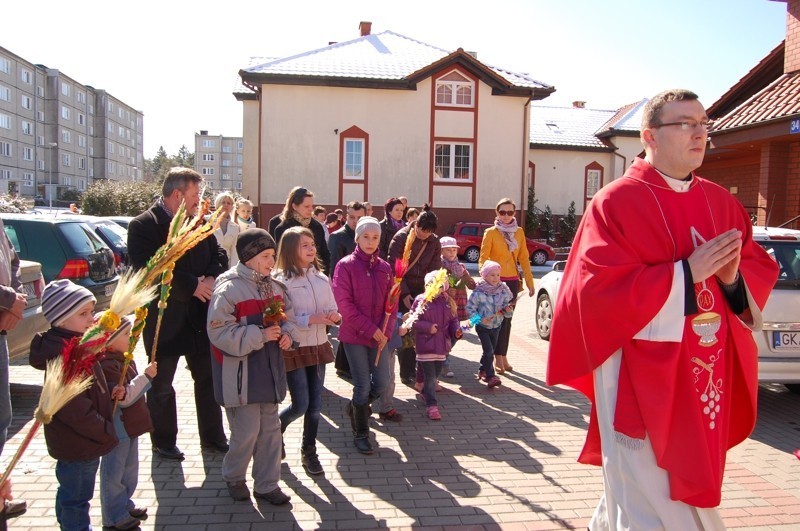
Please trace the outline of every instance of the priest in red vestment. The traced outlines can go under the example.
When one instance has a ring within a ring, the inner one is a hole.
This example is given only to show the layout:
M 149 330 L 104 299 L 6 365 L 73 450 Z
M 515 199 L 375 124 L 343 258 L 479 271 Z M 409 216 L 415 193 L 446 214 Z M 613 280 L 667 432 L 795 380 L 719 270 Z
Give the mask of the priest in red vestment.
M 605 491 L 589 527 L 593 529 L 725 529 L 718 513 L 727 450 L 747 438 L 755 425 L 757 390 L 757 351 L 751 332 L 761 327 L 761 311 L 777 278 L 778 266 L 753 239 L 750 217 L 729 191 L 692 173 L 703 161 L 707 139 L 708 118 L 696 95 L 683 89 L 661 92 L 645 105 L 641 133 L 646 159 L 635 159 L 623 176 L 602 188 L 593 198 L 582 219 L 569 256 L 556 303 L 549 353 L 547 380 L 549 385 L 564 384 L 580 391 L 593 401 L 589 429 L 579 462 L 603 466 Z

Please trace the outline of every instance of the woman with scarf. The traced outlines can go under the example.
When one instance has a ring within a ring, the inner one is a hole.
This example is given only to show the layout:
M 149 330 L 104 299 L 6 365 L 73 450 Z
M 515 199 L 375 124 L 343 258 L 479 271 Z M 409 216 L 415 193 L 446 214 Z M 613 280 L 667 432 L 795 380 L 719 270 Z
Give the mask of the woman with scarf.
M 518 226 L 515 216 L 517 207 L 511 198 L 503 198 L 496 205 L 496 216 L 493 227 L 488 228 L 484 233 L 480 250 L 479 267 L 489 260 L 499 263 L 501 267 L 500 278 L 509 288 L 515 297 L 521 290 L 518 266 L 521 267 L 528 295 L 532 297 L 535 293 L 533 277 L 531 271 L 529 254 L 523 229 Z M 508 364 L 507 357 L 511 326 L 511 316 L 503 320 L 499 333 L 494 353 L 497 374 L 503 374 L 514 369 Z
M 380 257 L 387 261 L 389 246 L 393 237 L 397 232 L 405 226 L 404 215 L 405 209 L 401 200 L 394 197 L 387 200 L 384 206 L 385 212 L 385 218 L 380 222 L 381 228 L 381 238 L 379 248 Z M 394 267 L 394 263 L 389 265 Z
M 304 187 L 299 186 L 292 189 L 287 198 L 285 206 L 280 216 L 280 223 L 275 227 L 274 234 L 276 243 L 279 244 L 283 233 L 290 228 L 300 226 L 307 228 L 312 232 L 319 259 L 322 263 L 324 273 L 329 272 L 329 260 L 330 256 L 323 227 L 313 216 L 314 204 L 313 200 L 314 194 Z

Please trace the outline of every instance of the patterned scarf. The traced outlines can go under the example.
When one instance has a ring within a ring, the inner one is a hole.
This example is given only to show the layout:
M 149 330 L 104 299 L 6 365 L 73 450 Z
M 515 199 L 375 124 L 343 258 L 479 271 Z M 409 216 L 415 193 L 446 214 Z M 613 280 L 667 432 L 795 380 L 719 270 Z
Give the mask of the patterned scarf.
M 502 292 L 505 286 L 505 284 L 501 281 L 496 285 L 492 285 L 485 280 L 482 279 L 477 282 L 475 290 L 479 292 L 484 293 L 491 296 L 496 295 Z
M 390 215 L 388 215 L 387 218 L 389 221 L 392 227 L 396 230 L 402 229 L 405 225 L 404 221 L 402 219 L 398 220 L 396 220 Z
M 519 228 L 515 217 L 510 223 L 503 223 L 497 217 L 494 222 L 495 227 L 501 232 L 508 246 L 510 252 L 514 252 L 518 247 L 518 243 L 514 236 Z
M 447 269 L 450 274 L 454 276 L 458 279 L 461 279 L 462 275 L 467 270 L 465 266 L 459 262 L 457 258 L 451 261 L 442 256 L 441 258 L 443 267 Z
M 294 219 L 304 227 L 307 228 L 310 226 L 311 220 L 313 218 L 304 218 L 300 216 L 297 212 L 298 211 L 294 211 L 292 214 L 293 219 Z

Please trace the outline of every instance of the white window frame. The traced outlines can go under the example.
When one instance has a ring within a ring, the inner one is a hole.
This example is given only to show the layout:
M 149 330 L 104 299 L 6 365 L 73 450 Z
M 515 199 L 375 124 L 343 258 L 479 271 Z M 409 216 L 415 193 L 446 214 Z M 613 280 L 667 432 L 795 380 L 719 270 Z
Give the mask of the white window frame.
M 26 94 L 22 94 L 20 97 L 20 103 L 21 107 L 27 110 L 31 110 L 32 108 L 32 98 Z
M 241 150 L 243 149 L 243 141 L 238 141 L 238 149 Z
M 115 146 L 113 142 L 109 141 L 108 144 L 108 152 L 110 155 L 114 155 L 115 153 Z
M 11 118 L 10 116 L 6 114 L 0 113 L 0 128 L 9 129 L 10 131 L 11 127 Z
M 28 84 L 32 84 L 32 73 L 28 70 L 24 68 L 20 69 L 20 78 L 22 82 Z
M 202 160 L 205 161 L 214 161 L 215 159 L 215 155 L 213 154 L 209 154 L 205 153 L 203 154 L 202 155 Z
M 0 57 L 0 72 L 4 72 L 5 73 L 10 74 L 10 64 L 11 66 L 10 60 L 4 57 Z
M 597 169 L 587 169 L 586 172 L 586 200 L 590 200 L 601 188 L 602 171 Z
M 42 122 L 44 122 L 45 118 L 45 116 L 44 111 L 39 110 L 36 114 L 37 114 L 37 121 Z
M 62 81 L 61 84 L 61 94 L 65 96 L 69 97 L 71 93 L 71 89 L 70 85 Z
M 452 70 L 436 80 L 435 91 L 435 100 L 437 106 L 445 106 L 466 108 L 470 108 L 474 107 L 476 85 L 475 82 L 457 70 Z M 459 89 L 469 88 L 469 102 L 458 102 L 459 94 Z M 455 74 L 464 79 L 464 81 L 448 80 L 442 78 Z M 446 93 L 443 89 L 449 89 Z
M 343 179 L 352 180 L 363 180 L 365 172 L 366 142 L 364 138 L 343 138 L 343 144 L 342 171 Z M 356 145 L 360 146 L 360 153 L 356 153 L 353 149 Z M 353 156 L 352 160 L 349 155 Z
M 43 135 L 38 135 L 37 138 L 37 144 L 38 146 L 42 146 L 45 144 L 45 140 Z
M 116 172 L 116 163 L 112 161 L 109 161 L 108 164 L 108 173 L 111 174 L 115 174 Z
M 26 161 L 32 161 L 33 159 L 33 148 L 28 146 L 23 146 L 22 149 L 22 159 Z
M 23 186 L 29 187 L 33 187 L 34 185 L 34 174 L 31 172 L 23 172 L 22 174 Z
M 202 142 L 202 147 L 207 148 L 214 148 L 216 147 L 216 143 L 214 140 L 208 139 L 204 139 Z
M 86 146 L 86 137 L 83 135 L 79 135 L 78 138 L 78 143 L 79 147 L 85 148 Z
M 0 85 L 0 100 L 10 102 L 11 100 L 11 89 L 8 87 L 4 85 Z
M 13 178 L 13 171 L 10 169 L 3 169 L 1 170 L 0 171 L 0 180 L 9 180 Z
M 63 129 L 61 131 L 61 138 L 62 142 L 67 143 L 71 143 L 71 133 L 69 130 Z
M 61 111 L 61 117 L 66 120 L 70 120 L 71 116 L 71 112 L 70 108 L 66 106 L 62 106 Z
M 86 118 L 84 114 L 83 113 L 79 113 L 78 116 L 78 124 L 81 125 L 85 125 L 86 121 Z
M 85 179 L 78 179 L 78 189 L 81 191 L 85 191 L 86 189 L 86 184 Z
M 83 170 L 87 169 L 86 168 L 86 158 L 84 157 L 79 157 L 78 160 L 78 169 Z
M 225 153 L 232 153 L 232 150 L 230 146 L 223 146 L 222 148 L 222 152 Z
M 44 87 L 39 85 L 36 88 L 37 97 L 45 97 L 45 92 Z
M 221 177 L 222 180 L 231 180 L 231 175 L 228 173 L 223 173 Z
M 6 142 L 0 141 L 0 156 L 11 157 L 13 153 L 12 145 L 10 142 Z
M 202 169 L 202 175 L 213 175 L 215 174 L 215 170 L 214 168 L 204 167 Z
M 221 165 L 224 167 L 230 167 L 231 165 L 231 161 L 227 159 L 224 159 Z
M 77 91 L 76 95 L 78 103 L 85 104 L 86 102 L 86 96 L 85 92 L 81 91 Z
M 71 155 L 68 153 L 63 153 L 62 156 L 62 166 L 66 167 L 70 167 L 71 165 Z
M 474 144 L 470 142 L 445 142 L 435 141 L 433 151 L 433 163 L 434 171 L 433 180 L 436 182 L 461 183 L 472 183 L 474 178 L 474 169 L 473 165 L 474 157 Z M 457 178 L 454 176 L 456 171 L 456 152 L 465 147 L 469 148 L 468 161 L 468 166 L 467 170 L 468 174 L 467 178 L 461 177 Z M 440 155 L 436 153 L 439 146 L 449 146 L 447 155 Z M 446 167 L 441 165 L 444 156 L 447 157 Z M 438 167 L 442 170 L 437 171 Z
M 235 189 L 240 190 L 242 189 L 242 182 L 236 182 L 235 185 Z
M 21 120 L 21 130 L 22 134 L 29 136 L 33 136 L 33 124 L 27 120 L 23 120 L 22 122 Z
M 37 166 L 38 170 L 44 170 L 45 168 L 45 161 L 41 159 L 40 158 L 37 162 Z

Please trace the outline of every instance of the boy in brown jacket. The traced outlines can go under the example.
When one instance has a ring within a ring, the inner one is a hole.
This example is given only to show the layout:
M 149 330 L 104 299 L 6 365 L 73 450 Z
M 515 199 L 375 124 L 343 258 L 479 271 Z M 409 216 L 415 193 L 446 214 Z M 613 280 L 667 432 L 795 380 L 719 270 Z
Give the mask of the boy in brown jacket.
M 48 452 L 56 461 L 56 476 L 59 483 L 55 502 L 56 518 L 62 530 L 82 530 L 90 528 L 89 510 L 94 488 L 95 478 L 101 457 L 111 451 L 118 443 L 112 420 L 112 402 L 104 374 L 99 363 L 94 363 L 90 368 L 92 379 L 91 386 L 64 406 L 44 428 Z M 61 355 L 73 338 L 80 338 L 93 322 L 93 312 L 96 300 L 90 290 L 64 279 L 51 282 L 45 287 L 42 297 L 42 311 L 51 326 L 46 332 L 37 334 L 31 342 L 29 361 L 34 368 L 45 370 L 47 361 Z

